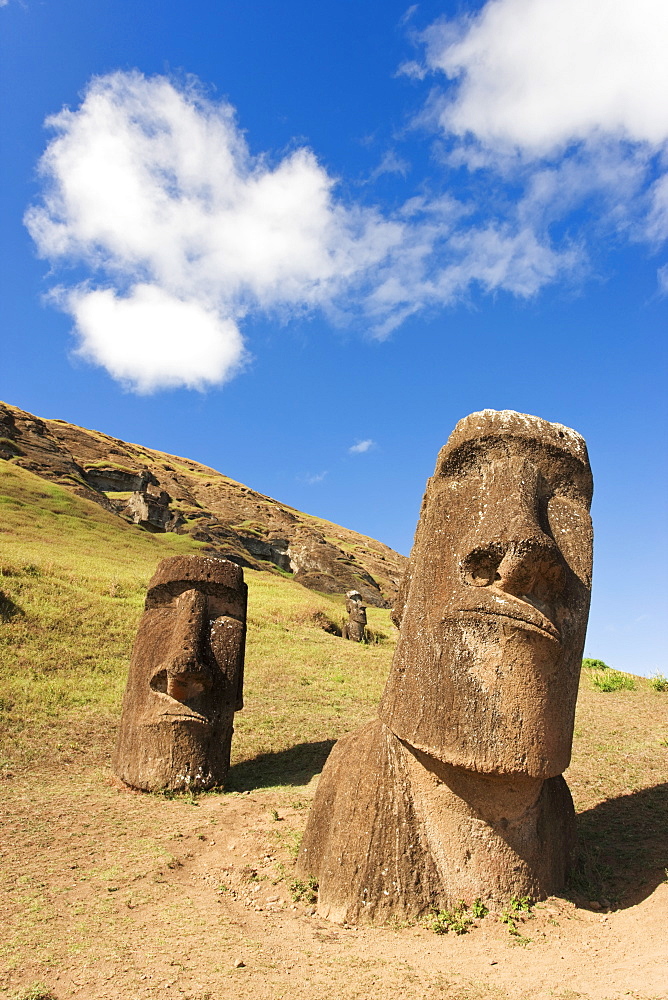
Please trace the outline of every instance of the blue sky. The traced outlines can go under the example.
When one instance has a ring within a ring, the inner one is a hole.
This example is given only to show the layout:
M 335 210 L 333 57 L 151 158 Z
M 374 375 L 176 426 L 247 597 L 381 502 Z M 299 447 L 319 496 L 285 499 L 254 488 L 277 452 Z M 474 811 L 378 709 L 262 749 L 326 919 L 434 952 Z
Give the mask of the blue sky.
M 668 9 L 663 0 L 496 0 L 488 3 L 331 0 L 7 0 L 1 4 L 3 335 L 0 398 L 42 416 L 56 417 L 204 462 L 266 494 L 409 551 L 422 493 L 438 451 L 459 418 L 482 407 L 517 409 L 574 427 L 586 437 L 594 470 L 595 580 L 587 653 L 637 673 L 665 672 L 666 357 L 668 198 Z

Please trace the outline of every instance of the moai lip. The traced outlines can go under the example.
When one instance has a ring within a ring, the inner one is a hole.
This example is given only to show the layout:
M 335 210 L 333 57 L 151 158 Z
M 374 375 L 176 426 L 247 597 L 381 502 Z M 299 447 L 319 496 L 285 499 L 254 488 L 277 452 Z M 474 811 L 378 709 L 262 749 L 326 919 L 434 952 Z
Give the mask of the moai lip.
M 118 739 L 112 763 L 115 773 L 127 784 L 147 791 L 209 788 L 224 783 L 229 767 L 234 712 L 243 707 L 243 674 L 246 622 L 247 589 L 241 568 L 228 560 L 189 556 L 163 559 L 149 584 L 145 606 L 132 653 Z
M 412 917 L 462 899 L 499 901 L 518 894 L 541 898 L 563 887 L 574 839 L 574 809 L 562 774 L 570 760 L 575 706 L 591 589 L 592 532 L 589 515 L 592 481 L 584 439 L 566 427 L 512 411 L 485 410 L 461 420 L 438 457 L 434 475 L 428 482 L 411 556 L 393 615 L 401 633 L 376 721 L 337 743 L 322 774 L 301 850 L 299 869 L 319 879 L 321 915 L 334 919 L 380 921 L 395 917 Z

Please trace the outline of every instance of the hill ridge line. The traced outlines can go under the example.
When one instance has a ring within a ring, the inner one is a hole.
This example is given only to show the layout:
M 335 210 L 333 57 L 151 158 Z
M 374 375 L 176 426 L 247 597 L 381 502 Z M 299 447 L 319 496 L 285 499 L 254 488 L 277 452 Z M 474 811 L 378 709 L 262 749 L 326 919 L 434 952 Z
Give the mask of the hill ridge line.
M 307 588 L 336 595 L 356 588 L 368 604 L 388 608 L 394 601 L 407 559 L 382 542 L 298 509 L 259 492 L 195 460 L 154 449 L 56 418 L 41 418 L 8 403 L 0 402 L 0 457 L 59 484 L 147 531 L 188 534 L 202 545 L 203 554 L 218 555 L 254 569 L 290 574 Z

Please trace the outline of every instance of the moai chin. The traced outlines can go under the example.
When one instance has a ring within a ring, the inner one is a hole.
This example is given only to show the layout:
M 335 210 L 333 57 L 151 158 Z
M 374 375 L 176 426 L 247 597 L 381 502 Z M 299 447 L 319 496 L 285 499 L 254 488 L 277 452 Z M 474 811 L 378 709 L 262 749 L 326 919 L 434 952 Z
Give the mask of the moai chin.
M 223 783 L 228 772 L 234 713 L 243 707 L 243 678 L 247 593 L 241 568 L 228 560 L 195 556 L 164 558 L 149 584 L 144 612 L 135 641 L 123 703 L 120 729 L 112 764 L 115 773 L 127 784 L 147 791 L 209 788 Z
M 363 603 L 363 599 L 361 594 L 354 589 L 346 593 L 346 610 L 348 614 L 348 621 L 344 624 L 342 633 L 344 638 L 358 642 L 365 642 L 365 629 L 367 622 L 366 607 Z
M 322 774 L 300 852 L 299 870 L 319 879 L 319 914 L 338 921 L 383 922 L 390 918 L 413 918 L 461 900 L 500 903 L 513 895 L 543 898 L 562 889 L 574 843 L 574 808 L 562 772 L 569 765 L 575 707 L 591 587 L 592 534 L 589 514 L 592 480 L 584 439 L 566 427 L 515 412 L 484 410 L 460 421 L 439 455 L 434 475 L 428 482 L 411 555 L 394 614 L 401 633 L 376 721 L 338 741 Z

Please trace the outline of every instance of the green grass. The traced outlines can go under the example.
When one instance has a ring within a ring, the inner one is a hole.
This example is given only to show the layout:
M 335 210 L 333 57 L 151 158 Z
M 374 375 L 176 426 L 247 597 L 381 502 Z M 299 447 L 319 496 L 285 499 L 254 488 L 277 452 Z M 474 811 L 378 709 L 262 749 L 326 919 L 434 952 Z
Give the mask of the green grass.
M 613 692 L 623 690 L 635 690 L 635 680 L 631 675 L 608 668 L 606 670 L 593 673 L 591 678 L 594 688 L 602 692 Z
M 134 475 L 138 475 L 138 469 L 107 459 L 90 462 L 86 462 L 82 465 L 86 471 L 102 470 L 107 469 L 113 469 Z M 137 455 L 137 460 L 146 458 L 147 456 Z
M 609 669 L 608 665 L 603 661 L 599 659 L 587 658 L 582 659 L 582 668 L 589 670 L 605 670 Z
M 465 934 L 473 925 L 473 918 L 468 911 L 468 907 L 464 901 L 460 901 L 458 905 L 448 910 L 436 910 L 429 922 L 430 929 L 435 933 L 441 935 L 451 932 L 457 935 Z

